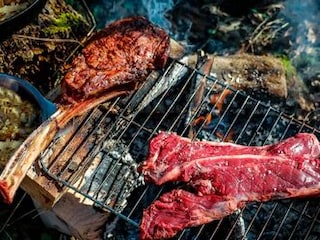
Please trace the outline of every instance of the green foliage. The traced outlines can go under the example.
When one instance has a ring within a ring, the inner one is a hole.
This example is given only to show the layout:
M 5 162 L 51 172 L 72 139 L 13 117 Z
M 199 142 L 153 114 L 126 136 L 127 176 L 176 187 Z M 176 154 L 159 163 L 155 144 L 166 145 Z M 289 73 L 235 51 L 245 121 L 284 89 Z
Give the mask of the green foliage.
M 296 69 L 293 65 L 291 61 L 287 56 L 283 55 L 279 55 L 275 57 L 281 61 L 281 62 L 284 68 L 286 74 L 289 75 L 295 75 L 296 73 Z
M 70 32 L 78 27 L 83 23 L 83 19 L 81 15 L 80 14 L 72 13 L 62 13 L 55 19 L 54 19 L 51 25 L 43 29 L 43 32 L 46 34 L 53 34 L 64 33 L 66 34 Z

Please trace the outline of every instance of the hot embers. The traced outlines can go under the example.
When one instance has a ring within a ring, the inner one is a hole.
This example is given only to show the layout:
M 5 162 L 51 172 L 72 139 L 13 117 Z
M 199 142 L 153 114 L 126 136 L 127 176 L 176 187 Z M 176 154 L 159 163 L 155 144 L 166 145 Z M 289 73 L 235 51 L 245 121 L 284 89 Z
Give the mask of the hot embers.
M 320 194 L 320 145 L 318 140 L 313 134 L 301 133 L 276 144 L 259 147 L 245 146 L 229 143 L 219 143 L 203 141 L 192 141 L 172 133 L 162 132 L 151 141 L 149 156 L 140 169 L 145 175 L 146 179 L 159 185 L 169 181 L 182 181 L 193 187 L 195 194 L 181 190 L 176 190 L 165 194 L 144 211 L 141 227 L 141 235 L 142 239 L 171 237 L 184 228 L 199 225 L 228 215 L 237 209 L 243 207 L 245 202 L 252 201 L 266 201 L 274 199 L 294 197 L 315 196 Z M 205 204 L 207 211 L 203 211 L 203 204 Z

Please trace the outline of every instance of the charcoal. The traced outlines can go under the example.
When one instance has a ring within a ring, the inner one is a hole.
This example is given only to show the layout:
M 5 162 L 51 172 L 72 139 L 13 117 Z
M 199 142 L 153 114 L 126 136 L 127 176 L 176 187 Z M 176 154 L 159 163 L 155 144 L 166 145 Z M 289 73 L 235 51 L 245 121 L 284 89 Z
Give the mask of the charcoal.
M 86 193 L 93 197 L 97 202 L 108 205 L 120 213 L 124 209 L 127 203 L 127 199 L 135 188 L 143 184 L 143 178 L 137 171 L 137 165 L 128 151 L 128 149 L 124 143 L 120 141 L 110 140 L 106 140 L 103 145 L 103 150 L 97 154 L 96 158 L 97 158 L 99 162 L 94 171 L 88 179 L 81 189 L 81 191 Z

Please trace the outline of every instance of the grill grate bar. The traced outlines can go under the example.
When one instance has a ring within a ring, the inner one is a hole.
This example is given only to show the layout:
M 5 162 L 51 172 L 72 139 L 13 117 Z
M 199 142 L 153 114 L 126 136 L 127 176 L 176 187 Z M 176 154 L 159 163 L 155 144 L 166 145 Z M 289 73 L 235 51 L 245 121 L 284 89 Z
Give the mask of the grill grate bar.
M 211 135 L 215 133 L 222 122 L 222 121 L 226 116 L 226 115 L 230 110 L 233 102 L 235 102 L 235 100 L 239 93 L 240 92 L 236 91 L 233 97 L 230 102 L 227 106 L 225 110 L 221 116 L 220 120 L 218 122 L 212 131 L 211 130 Z M 230 126 L 227 131 L 227 132 L 230 131 Z
M 237 212 L 233 215 L 236 215 L 236 219 L 235 217 L 234 222 L 231 227 L 225 239 L 226 240 L 230 239 L 232 236 L 233 231 L 235 230 L 238 225 L 240 225 L 240 227 L 242 227 L 241 225 L 243 222 L 243 218 L 242 213 L 243 215 L 243 209 L 239 210 L 237 210 Z M 244 236 L 244 232 L 242 231 L 240 233 L 243 238 Z M 240 229 L 242 230 L 244 229 Z
M 107 115 L 110 111 L 110 110 L 107 112 L 98 117 L 97 121 L 95 122 L 96 126 L 95 126 L 88 132 L 88 127 L 87 127 L 94 114 L 98 111 L 98 108 L 96 108 L 91 111 L 92 114 L 87 115 L 87 117 L 81 123 L 81 130 L 88 133 L 88 134 L 78 146 L 73 153 L 69 158 L 68 164 L 62 169 L 61 170 L 61 175 L 59 172 L 57 175 L 59 178 L 64 179 L 71 183 L 74 183 L 83 173 L 87 168 L 95 153 L 96 152 L 94 148 L 90 151 L 91 155 L 86 159 L 83 160 L 77 167 L 78 171 L 74 171 L 72 172 L 76 172 L 68 178 L 68 179 L 63 176 L 63 173 L 65 173 L 70 169 L 70 165 L 73 163 L 72 159 L 76 156 L 77 156 L 80 150 L 86 145 L 90 144 L 89 141 L 90 138 L 93 138 L 93 134 L 96 133 L 96 128 L 101 125 L 101 124 Z M 72 140 L 77 138 L 79 134 L 75 134 L 74 134 L 67 145 L 66 146 L 65 151 L 69 151 L 71 142 L 72 144 Z M 118 100 L 119 102 L 119 97 L 113 104 L 114 107 L 116 103 Z M 59 162 L 57 158 L 54 162 Z M 79 133 L 79 131 L 75 132 Z
M 200 225 L 200 228 L 198 232 L 194 237 L 193 239 L 195 240 L 199 238 L 202 231 L 204 230 L 205 226 L 206 225 L 202 225 L 201 227 Z
M 287 125 L 287 126 L 284 130 L 282 135 L 281 136 L 279 140 L 283 140 L 285 136 L 288 132 L 293 120 L 291 119 L 293 118 L 291 118 L 288 124 Z M 302 129 L 300 129 L 299 131 L 300 133 Z
M 55 152 L 55 158 L 62 155 L 66 153 L 69 147 L 68 145 L 71 143 L 69 143 L 64 147 L 60 149 L 62 150 Z M 54 171 L 54 168 L 57 166 L 58 162 L 59 161 L 52 161 L 47 163 L 48 164 L 48 168 L 50 171 Z M 72 135 L 71 134 L 70 139 L 74 138 L 77 132 L 80 131 L 84 124 L 83 122 L 83 124 L 79 124 L 79 125 Z M 88 122 L 90 118 L 91 117 L 84 116 L 82 116 L 82 119 L 87 119 Z M 96 110 L 94 109 L 93 109 L 89 111 L 89 116 Z M 53 144 L 55 144 L 55 140 L 53 140 Z M 58 135 L 58 139 L 60 138 Z M 58 172 L 57 174 L 59 174 Z
M 243 236 L 242 240 L 245 240 L 245 236 L 247 236 L 249 232 L 252 227 L 253 223 L 256 219 L 263 205 L 262 203 L 259 203 L 259 205 L 255 212 L 255 213 L 251 220 L 247 226 L 247 228 L 244 234 L 244 238 Z M 248 207 L 246 206 L 244 209 L 245 209 Z
M 96 142 L 96 143 L 91 150 L 86 158 L 83 159 L 82 164 L 82 171 L 76 171 L 73 175 L 69 180 L 69 181 L 72 185 L 83 173 L 89 166 L 93 159 L 98 153 L 100 150 L 102 142 L 101 143 L 101 140 Z M 96 123 L 98 124 L 95 127 L 90 133 L 83 143 L 78 149 L 80 150 L 85 144 L 88 144 L 89 138 L 92 137 L 92 134 L 96 133 L 96 129 L 105 121 L 107 117 L 115 107 L 116 105 L 120 100 L 120 98 L 117 98 L 112 104 L 109 109 L 108 111 L 101 115 L 101 116 Z M 98 108 L 94 109 L 98 111 Z M 67 168 L 64 168 L 65 172 Z M 76 154 L 73 155 L 76 156 Z
M 127 145 L 131 145 L 132 143 L 136 138 L 139 133 L 144 129 L 149 129 L 145 127 L 145 126 L 147 122 L 155 111 L 159 106 L 160 102 L 164 101 L 165 95 L 167 95 L 169 91 L 172 86 L 170 86 L 164 91 L 157 104 L 153 109 L 148 115 L 143 123 L 141 124 L 134 122 L 134 120 L 143 109 L 138 109 L 138 111 L 134 111 L 133 113 L 129 115 L 130 120 L 122 131 L 120 135 L 118 136 L 117 140 L 120 140 L 123 135 L 124 132 L 127 131 L 131 124 L 133 124 L 137 126 L 140 126 L 140 128 L 137 132 L 132 138 L 132 141 Z M 114 121 L 116 122 L 120 121 L 121 118 L 126 119 L 128 119 L 125 115 L 126 110 L 129 109 L 132 104 L 135 97 L 132 97 L 132 101 L 128 103 L 127 104 L 125 109 L 120 113 L 119 117 Z M 159 81 L 161 82 L 162 79 L 166 78 L 166 76 L 170 74 L 171 70 L 172 72 L 174 67 L 175 66 L 173 61 L 168 68 L 162 76 L 161 75 Z M 176 63 L 181 67 L 181 66 L 185 68 L 187 67 L 182 63 L 177 61 Z M 137 96 L 140 93 L 136 93 Z M 191 77 L 192 76 L 188 77 L 191 78 Z M 153 133 L 154 135 L 154 130 Z
M 308 200 L 305 204 L 301 213 L 292 231 L 288 238 L 288 240 L 292 239 L 294 237 L 294 233 L 295 233 L 299 225 L 300 224 L 305 213 L 309 204 L 309 202 Z
M 320 207 L 318 207 L 316 214 L 312 221 L 312 223 L 311 223 L 309 228 L 305 236 L 304 240 L 307 240 L 309 237 L 314 226 L 317 221 L 318 216 L 320 212 Z M 319 235 L 318 236 L 319 238 Z
M 275 202 L 273 207 L 270 213 L 269 217 L 266 221 L 261 230 L 259 235 L 258 236 L 257 240 L 261 239 L 263 236 L 263 234 L 272 217 L 273 217 L 273 215 L 278 205 L 278 204 L 279 203 Z
M 87 194 L 81 191 L 77 188 L 70 184 L 68 183 L 70 182 L 64 181 L 64 180 L 53 175 L 50 175 L 50 178 L 51 177 L 58 182 L 60 182 L 62 183 L 69 188 L 78 193 L 93 201 L 97 204 L 106 209 L 112 213 L 127 221 L 134 226 L 138 227 L 139 226 L 137 223 L 121 213 L 120 213 L 116 211 L 111 207 L 105 204 L 100 203 L 100 202 L 95 200 L 94 198 Z M 42 162 L 40 162 L 42 169 L 49 172 L 45 165 L 42 165 Z
M 226 132 L 223 138 L 222 137 L 222 141 L 225 141 L 226 140 L 226 136 L 228 136 L 228 135 L 232 130 L 234 127 L 236 122 L 239 118 L 240 114 L 244 109 L 247 104 L 248 100 L 249 100 L 249 96 L 247 96 L 244 102 L 239 109 L 238 113 L 236 114 L 231 123 L 230 126 Z M 241 135 L 241 132 L 240 133 Z
M 251 137 L 248 143 L 249 146 L 253 145 L 253 142 L 255 138 L 256 138 L 259 131 L 262 130 L 262 126 L 265 121 L 266 121 L 267 117 L 271 111 L 271 109 L 272 108 L 268 107 L 265 114 L 264 113 L 263 117 L 259 123 L 254 133 L 253 134 L 252 139 Z
M 88 130 L 87 126 L 89 122 L 97 112 L 97 109 L 93 109 L 87 117 L 81 123 L 78 129 L 75 133 L 71 138 L 71 140 L 77 138 L 79 134 L 79 132 L 85 132 L 89 135 L 85 138 L 79 144 L 74 151 L 74 152 L 70 157 L 68 162 L 67 160 L 67 164 L 59 173 L 58 171 L 57 176 L 66 179 L 71 182 L 78 177 L 81 173 L 81 171 L 77 171 L 76 174 L 72 175 L 69 179 L 67 176 L 70 175 L 67 170 L 71 168 L 72 163 L 74 163 L 73 159 L 81 150 L 87 143 L 90 138 L 95 132 L 95 128 L 89 129 Z M 97 121 L 97 125 L 100 125 L 103 119 L 103 114 L 102 114 L 98 116 Z M 66 151 L 67 153 L 72 146 L 70 140 L 69 144 L 64 148 L 65 153 Z M 86 165 L 85 162 L 81 162 L 82 165 Z M 56 164 L 59 161 L 55 161 Z
M 270 129 L 268 133 L 268 135 L 267 133 L 265 139 L 262 144 L 263 145 L 269 144 L 268 143 L 268 138 L 272 137 L 272 132 L 275 131 L 276 127 L 278 124 L 282 116 L 282 113 L 280 113 L 277 117 L 274 123 Z
M 251 121 L 255 121 L 253 119 L 254 114 L 257 110 L 261 102 L 259 101 L 257 102 L 256 103 L 253 109 L 245 123 L 243 127 L 238 136 L 234 142 L 237 143 L 239 142 L 240 138 L 244 133 L 245 129 L 247 128 Z
M 278 235 L 279 235 L 279 233 L 282 227 L 285 223 L 285 221 L 287 217 L 289 214 L 289 213 L 293 206 L 293 202 L 291 202 L 286 212 L 283 217 L 281 222 L 280 223 L 278 228 L 273 238 L 273 240 L 276 240 Z
M 146 186 L 146 187 L 140 195 L 139 197 L 133 206 L 128 215 L 129 219 L 131 217 L 138 208 L 138 206 L 143 199 L 146 195 L 150 187 L 151 186 Z
M 10 213 L 10 214 L 6 220 L 1 226 L 0 231 L 0 233 L 4 231 L 9 224 L 9 223 L 11 220 L 13 216 L 16 212 L 27 195 L 27 193 L 23 193 L 23 194 L 14 207 L 14 208 Z
M 163 121 L 165 120 L 169 113 L 173 108 L 177 102 L 183 91 L 184 90 L 186 89 L 188 83 L 195 73 L 195 72 L 196 71 L 192 72 L 190 76 L 184 85 L 183 85 L 181 90 L 175 98 L 172 103 L 164 114 L 161 118 L 157 125 L 154 128 L 154 132 L 153 130 L 152 135 L 154 135 Z M 150 119 L 152 115 L 159 106 L 162 101 L 164 101 L 165 96 L 167 95 L 170 89 L 167 89 L 166 91 L 159 100 L 160 100 L 156 105 L 152 111 L 146 118 L 142 124 L 142 126 L 145 126 Z M 131 142 L 129 143 L 131 144 L 140 132 L 141 130 L 142 129 L 138 129 L 137 133 L 133 137 Z M 152 136 L 150 134 L 150 136 L 147 140 L 149 141 L 150 140 Z
M 212 233 L 209 240 L 213 240 L 215 236 L 216 236 L 218 231 L 222 225 L 222 224 L 224 220 L 225 219 L 222 219 L 218 220 L 218 223 L 216 227 Z
M 210 92 L 217 86 L 217 82 L 218 82 L 216 78 L 213 79 L 212 87 L 211 85 L 210 90 L 205 96 L 204 96 L 199 105 L 194 111 L 192 115 L 191 112 L 189 112 L 187 118 L 186 125 L 184 129 L 181 134 L 184 135 L 185 135 L 188 130 L 192 127 L 192 124 L 200 110 L 202 105 L 205 103 L 205 99 L 209 97 L 210 96 Z M 189 105 L 193 100 L 193 99 L 201 86 L 199 85 L 191 95 L 191 96 L 188 100 L 188 101 L 183 110 L 185 111 L 189 106 Z M 202 123 L 199 129 L 192 138 L 196 138 L 198 133 L 203 129 L 204 125 L 204 123 Z M 210 114 L 212 114 L 215 106 L 216 106 L 217 103 L 215 103 L 213 107 L 211 109 Z M 218 101 L 222 98 L 221 97 L 220 95 Z M 209 78 L 208 76 L 205 77 Z M 169 129 L 172 130 L 172 128 Z

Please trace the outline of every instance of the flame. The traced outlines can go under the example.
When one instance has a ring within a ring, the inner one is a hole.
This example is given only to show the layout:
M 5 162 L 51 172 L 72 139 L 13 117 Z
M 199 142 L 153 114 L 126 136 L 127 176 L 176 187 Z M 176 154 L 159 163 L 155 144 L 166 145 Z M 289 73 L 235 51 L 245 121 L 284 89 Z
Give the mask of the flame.
M 232 128 L 229 132 L 225 130 L 228 129 L 228 124 L 223 121 L 219 121 L 223 112 L 223 108 L 224 106 L 227 102 L 227 98 L 232 92 L 231 90 L 227 89 L 226 89 L 220 93 L 212 94 L 210 97 L 210 104 L 214 105 L 213 106 L 216 111 L 217 115 L 216 117 L 212 112 L 205 114 L 207 115 L 202 115 L 195 119 L 192 124 L 193 127 L 201 127 L 206 130 L 210 130 L 216 128 L 215 135 L 220 139 L 226 142 L 232 142 L 233 137 L 234 133 L 234 131 Z M 217 124 L 219 124 L 218 128 Z

